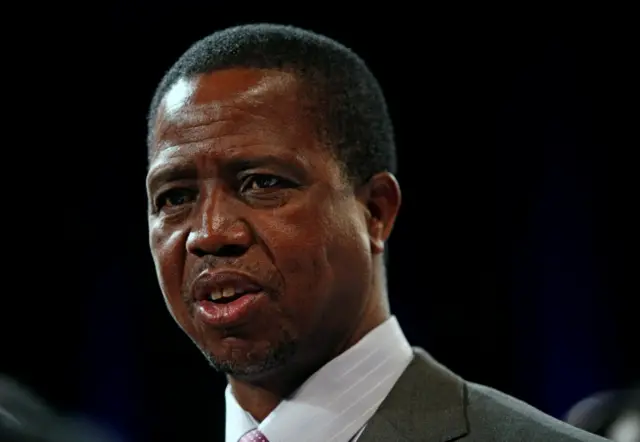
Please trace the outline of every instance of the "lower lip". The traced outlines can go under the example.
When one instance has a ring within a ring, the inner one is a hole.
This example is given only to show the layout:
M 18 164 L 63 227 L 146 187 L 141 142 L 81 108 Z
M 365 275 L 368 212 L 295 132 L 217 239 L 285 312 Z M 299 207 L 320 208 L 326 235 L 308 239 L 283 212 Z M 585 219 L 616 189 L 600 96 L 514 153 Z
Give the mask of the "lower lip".
M 258 301 L 265 296 L 263 292 L 246 294 L 231 302 L 223 304 L 216 303 L 208 300 L 204 300 L 196 302 L 196 313 L 202 321 L 210 325 L 223 326 L 229 326 L 236 325 L 246 320 L 258 305 Z

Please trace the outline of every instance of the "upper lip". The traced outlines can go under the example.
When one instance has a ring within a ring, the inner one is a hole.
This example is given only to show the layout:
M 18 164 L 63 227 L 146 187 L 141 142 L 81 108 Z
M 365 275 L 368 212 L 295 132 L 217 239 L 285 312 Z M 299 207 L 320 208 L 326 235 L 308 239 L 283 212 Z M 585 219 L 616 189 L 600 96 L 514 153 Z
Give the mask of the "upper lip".
M 255 279 L 248 275 L 237 271 L 218 271 L 214 272 L 206 271 L 199 275 L 193 283 L 192 288 L 192 296 L 196 301 L 200 301 L 208 299 L 212 292 L 225 289 L 230 287 L 234 289 L 236 293 L 249 292 L 258 292 L 264 289 Z

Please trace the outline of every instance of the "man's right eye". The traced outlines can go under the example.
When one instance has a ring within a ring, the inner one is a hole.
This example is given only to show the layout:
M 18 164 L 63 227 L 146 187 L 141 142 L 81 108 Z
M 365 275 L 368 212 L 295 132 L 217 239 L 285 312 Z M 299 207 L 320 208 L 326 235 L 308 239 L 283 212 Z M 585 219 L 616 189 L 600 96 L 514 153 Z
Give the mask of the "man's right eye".
M 195 198 L 195 194 L 192 190 L 186 189 L 172 189 L 168 191 L 161 194 L 156 200 L 155 205 L 158 210 L 162 209 L 166 207 L 168 208 L 177 207 L 192 202 Z

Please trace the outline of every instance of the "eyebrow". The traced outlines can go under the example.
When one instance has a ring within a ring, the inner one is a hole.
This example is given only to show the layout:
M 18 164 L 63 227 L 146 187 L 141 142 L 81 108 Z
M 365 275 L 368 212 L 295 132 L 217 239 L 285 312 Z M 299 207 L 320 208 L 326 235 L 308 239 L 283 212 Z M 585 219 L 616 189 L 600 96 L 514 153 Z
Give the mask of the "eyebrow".
M 173 181 L 185 179 L 193 179 L 197 177 L 197 169 L 193 163 L 170 163 L 151 170 L 148 176 L 147 188 L 151 190 L 157 187 L 163 183 Z
M 305 163 L 300 157 L 292 155 L 284 157 L 272 155 L 261 155 L 257 156 L 232 158 L 224 160 L 225 168 L 229 168 L 235 173 L 248 169 L 264 167 L 274 167 L 282 172 L 291 174 L 293 178 L 301 180 L 306 176 L 303 170 Z M 148 189 L 152 190 L 162 184 L 167 182 L 188 179 L 195 179 L 198 175 L 197 167 L 192 163 L 170 163 L 151 170 L 148 176 Z
M 266 155 L 253 156 L 245 158 L 232 158 L 227 161 L 228 166 L 235 171 L 239 171 L 247 169 L 265 167 L 275 167 L 283 171 L 294 174 L 295 177 L 301 177 L 302 173 L 300 169 L 305 165 L 298 155 L 286 155 L 285 157 L 272 155 Z

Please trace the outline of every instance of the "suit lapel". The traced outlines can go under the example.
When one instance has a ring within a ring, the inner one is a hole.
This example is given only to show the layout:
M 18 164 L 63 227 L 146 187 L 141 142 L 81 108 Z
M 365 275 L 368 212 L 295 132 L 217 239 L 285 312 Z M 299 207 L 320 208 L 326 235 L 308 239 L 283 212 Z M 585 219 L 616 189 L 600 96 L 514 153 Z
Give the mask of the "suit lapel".
M 422 349 L 414 348 L 414 358 L 376 413 L 368 423 L 358 442 L 374 442 L 391 441 L 406 442 L 413 441 L 436 442 L 445 442 L 461 436 L 468 432 L 465 414 L 464 381 L 436 362 Z

